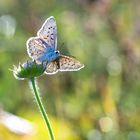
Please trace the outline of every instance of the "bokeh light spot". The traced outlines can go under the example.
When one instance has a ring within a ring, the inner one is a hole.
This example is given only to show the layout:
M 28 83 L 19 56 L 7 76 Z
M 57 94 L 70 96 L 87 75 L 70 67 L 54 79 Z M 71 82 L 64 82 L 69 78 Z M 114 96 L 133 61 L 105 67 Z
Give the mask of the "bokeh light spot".
M 99 123 L 100 127 L 103 132 L 108 132 L 112 130 L 113 126 L 113 122 L 111 118 L 109 117 L 102 117 L 99 121 Z
M 4 15 L 0 17 L 0 33 L 4 35 L 5 35 L 5 37 L 9 38 L 14 36 L 16 28 L 16 22 L 14 17 L 10 15 Z
M 122 70 L 122 66 L 119 60 L 119 59 L 111 57 L 109 61 L 107 67 L 107 71 L 108 69 L 109 74 L 115 76 L 120 74 Z

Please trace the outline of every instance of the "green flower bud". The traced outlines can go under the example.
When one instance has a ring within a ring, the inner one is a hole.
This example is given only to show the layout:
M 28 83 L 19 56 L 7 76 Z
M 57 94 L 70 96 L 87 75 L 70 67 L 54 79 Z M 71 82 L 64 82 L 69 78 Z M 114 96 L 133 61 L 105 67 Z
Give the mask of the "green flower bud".
M 17 68 L 15 65 L 13 70 L 12 70 L 14 75 L 16 79 L 23 80 L 26 78 L 31 78 L 41 76 L 44 72 L 46 68 L 46 65 L 42 63 L 40 64 L 38 64 L 34 61 L 28 61 L 23 64 L 19 64 L 19 65 Z

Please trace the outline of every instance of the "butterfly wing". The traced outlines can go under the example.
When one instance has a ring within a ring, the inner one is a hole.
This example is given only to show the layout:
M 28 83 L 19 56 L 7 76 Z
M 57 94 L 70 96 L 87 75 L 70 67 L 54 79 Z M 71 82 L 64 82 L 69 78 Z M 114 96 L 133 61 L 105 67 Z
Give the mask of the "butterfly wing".
M 46 59 L 47 52 L 48 53 L 55 51 L 57 46 L 57 34 L 56 23 L 54 17 L 51 16 L 51 17 L 46 20 L 39 31 L 38 30 L 37 37 L 33 37 L 28 40 L 26 44 L 27 46 L 27 51 L 29 56 L 33 59 L 37 61 L 41 61 L 45 59 Z
M 52 62 L 51 62 L 47 65 L 45 73 L 48 74 L 54 74 L 58 72 L 59 71 L 77 71 L 84 67 L 84 65 L 82 64 L 76 59 L 72 57 L 61 55 L 59 58 Z
M 82 64 L 76 59 L 75 58 L 63 55 L 62 54 L 59 58 L 59 71 L 77 71 L 84 67 L 84 65 Z
M 48 49 L 49 51 L 50 46 L 40 38 L 36 37 L 32 37 L 28 39 L 26 45 L 27 46 L 27 50 L 29 57 L 30 57 L 35 60 L 36 60 L 41 57 L 41 56 L 47 52 Z
M 37 32 L 38 37 L 42 38 L 45 42 L 55 50 L 56 50 L 57 46 L 57 30 L 55 18 L 52 16 L 48 18 L 44 23 L 41 28 L 38 32 L 38 34 Z
M 45 73 L 50 75 L 55 74 L 58 72 L 58 65 L 56 61 L 51 61 L 53 62 L 49 62 L 47 65 Z

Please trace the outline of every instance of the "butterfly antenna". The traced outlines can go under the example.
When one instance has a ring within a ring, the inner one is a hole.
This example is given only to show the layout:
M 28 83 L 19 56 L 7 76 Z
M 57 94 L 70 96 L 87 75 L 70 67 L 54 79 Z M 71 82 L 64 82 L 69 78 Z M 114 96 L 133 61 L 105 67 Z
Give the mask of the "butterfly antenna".
M 64 45 L 64 42 L 60 45 L 60 49 L 62 47 L 63 49 Z

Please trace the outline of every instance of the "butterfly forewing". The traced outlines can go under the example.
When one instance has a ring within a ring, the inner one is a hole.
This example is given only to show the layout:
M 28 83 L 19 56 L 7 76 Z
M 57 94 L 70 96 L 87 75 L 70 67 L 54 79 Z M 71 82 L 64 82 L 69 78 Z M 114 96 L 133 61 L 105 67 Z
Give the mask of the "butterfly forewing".
M 46 68 L 46 72 L 44 73 L 49 74 L 54 74 L 58 72 L 59 71 L 77 71 L 84 67 L 84 65 L 79 62 L 79 61 L 72 57 L 61 55 L 58 59 L 54 61 L 49 63 Z
M 61 55 L 59 58 L 59 71 L 77 71 L 84 67 L 84 65 L 82 64 L 76 59 L 72 57 Z
M 43 40 L 47 42 L 47 44 L 48 44 L 53 48 L 56 50 L 57 46 L 57 31 L 56 22 L 53 16 L 49 17 L 51 18 L 48 18 L 42 26 L 40 30 L 39 30 L 37 34 L 38 36 L 39 37 L 43 39 Z

